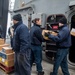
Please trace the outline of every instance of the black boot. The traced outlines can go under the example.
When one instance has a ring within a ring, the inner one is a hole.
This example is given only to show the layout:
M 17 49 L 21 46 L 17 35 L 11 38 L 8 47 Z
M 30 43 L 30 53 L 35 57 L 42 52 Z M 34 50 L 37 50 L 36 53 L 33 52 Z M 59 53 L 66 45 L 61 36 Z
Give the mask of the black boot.
M 53 72 L 50 72 L 50 75 L 53 75 Z
M 40 72 L 38 72 L 38 75 L 44 75 L 44 71 Z

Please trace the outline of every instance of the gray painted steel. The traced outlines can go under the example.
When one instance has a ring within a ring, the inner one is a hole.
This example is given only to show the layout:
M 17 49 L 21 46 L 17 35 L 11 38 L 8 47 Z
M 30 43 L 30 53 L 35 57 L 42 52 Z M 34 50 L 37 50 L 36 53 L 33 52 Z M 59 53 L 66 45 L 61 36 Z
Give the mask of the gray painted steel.
M 74 14 L 75 10 L 74 9 L 70 10 L 70 7 L 69 7 L 71 3 L 73 3 L 74 6 L 74 2 L 72 2 L 70 2 L 75 0 L 73 0 L 15 0 L 15 5 L 14 9 L 15 13 L 21 13 L 23 16 L 24 18 L 24 15 L 32 14 L 35 13 L 33 14 L 38 13 L 42 13 L 40 14 L 44 13 L 46 16 L 46 20 L 48 16 L 54 14 L 62 14 L 66 16 L 68 20 L 69 25 L 70 27 L 71 18 L 70 20 L 71 16 L 70 18 L 72 11 Z M 25 5 L 22 5 L 23 4 Z M 24 20 L 24 19 L 23 18 L 23 20 Z
M 30 0 L 30 2 L 24 5 L 26 6 L 22 7 L 21 6 L 22 2 L 28 1 L 26 0 L 16 0 L 15 5 L 14 11 L 15 10 L 19 10 L 26 7 L 27 6 L 34 5 L 34 9 L 35 9 L 34 13 L 43 13 L 41 12 L 48 14 L 46 15 L 55 14 L 65 14 L 65 12 L 69 10 L 69 5 L 70 1 L 74 1 L 72 0 Z

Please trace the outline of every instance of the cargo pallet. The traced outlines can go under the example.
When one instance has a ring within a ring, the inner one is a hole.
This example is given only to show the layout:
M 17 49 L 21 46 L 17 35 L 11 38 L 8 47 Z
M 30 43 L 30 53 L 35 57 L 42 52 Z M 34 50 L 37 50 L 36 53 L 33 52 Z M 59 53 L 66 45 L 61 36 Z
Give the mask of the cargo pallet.
M 0 63 L 0 68 L 7 74 L 8 74 L 14 71 L 14 66 L 12 67 L 7 67 Z

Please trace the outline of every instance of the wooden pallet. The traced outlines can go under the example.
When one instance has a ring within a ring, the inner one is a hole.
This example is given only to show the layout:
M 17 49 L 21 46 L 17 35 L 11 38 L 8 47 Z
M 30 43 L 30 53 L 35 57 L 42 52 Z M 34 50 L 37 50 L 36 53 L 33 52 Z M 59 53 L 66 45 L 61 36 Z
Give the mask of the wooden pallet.
M 0 63 L 0 67 L 4 72 L 8 74 L 9 73 L 14 71 L 14 66 L 12 67 L 7 67 Z

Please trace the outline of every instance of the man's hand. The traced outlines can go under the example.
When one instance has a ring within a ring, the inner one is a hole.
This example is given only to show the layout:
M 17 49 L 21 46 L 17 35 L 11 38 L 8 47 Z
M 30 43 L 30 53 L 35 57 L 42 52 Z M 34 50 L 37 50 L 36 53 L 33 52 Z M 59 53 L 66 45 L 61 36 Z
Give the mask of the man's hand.
M 50 32 L 45 32 L 45 36 L 48 37 L 50 34 Z

